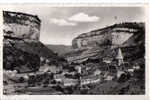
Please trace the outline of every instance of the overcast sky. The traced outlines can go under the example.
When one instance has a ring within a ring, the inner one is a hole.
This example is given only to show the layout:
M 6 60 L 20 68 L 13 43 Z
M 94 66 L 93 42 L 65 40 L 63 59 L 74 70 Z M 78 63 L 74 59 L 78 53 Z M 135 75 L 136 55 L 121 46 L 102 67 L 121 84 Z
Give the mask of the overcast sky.
M 144 22 L 145 18 L 145 9 L 140 7 L 52 7 L 48 6 L 26 5 L 9 5 L 3 10 L 16 11 L 37 15 L 41 19 L 42 23 L 41 25 L 40 40 L 41 41 L 46 44 L 58 44 L 71 45 L 71 43 L 72 39 L 79 35 L 79 34 L 90 31 L 94 29 L 102 28 L 106 26 L 111 25 L 115 23 L 126 22 Z

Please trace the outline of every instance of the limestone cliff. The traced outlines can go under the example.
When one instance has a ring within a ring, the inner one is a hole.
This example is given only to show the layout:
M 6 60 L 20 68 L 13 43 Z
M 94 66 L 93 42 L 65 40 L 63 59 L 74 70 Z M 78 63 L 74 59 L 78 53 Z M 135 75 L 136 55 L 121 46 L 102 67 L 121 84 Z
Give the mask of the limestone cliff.
M 116 46 L 123 45 L 123 43 L 125 43 L 129 38 L 133 36 L 141 33 L 141 31 L 143 31 L 144 24 L 142 23 L 123 23 L 119 24 L 115 24 L 111 26 L 106 27 L 101 29 L 91 31 L 87 33 L 84 33 L 80 35 L 74 39 L 73 38 L 72 45 L 75 48 L 89 47 L 91 46 L 94 47 L 92 46 L 105 45 L 112 45 Z M 133 44 L 134 46 L 134 43 Z
M 145 52 L 145 28 L 144 23 L 127 23 L 127 22 L 125 23 L 115 24 L 111 26 L 96 30 L 86 33 L 84 33 L 75 38 L 72 42 L 72 45 L 75 50 L 65 55 L 69 62 L 81 63 L 89 59 L 106 59 L 104 58 L 114 59 L 117 53 L 117 48 L 120 47 L 123 53 L 124 59 L 127 61 L 131 61 L 136 60 L 142 58 L 144 58 Z
M 27 14 L 18 12 L 15 12 L 3 11 L 3 16 L 4 32 L 4 36 L 8 36 L 20 38 L 21 40 L 21 38 L 24 39 L 35 40 L 39 40 L 40 35 L 40 31 L 41 21 L 36 15 Z
M 17 12 L 15 12 L 3 11 L 4 26 L 4 30 L 3 51 L 3 65 L 4 69 L 11 70 L 16 70 L 19 72 L 24 72 L 37 71 L 40 66 L 40 57 L 44 57 L 50 60 L 50 61 L 57 60 L 57 56 L 49 49 L 42 43 L 39 41 L 40 35 L 40 31 L 41 21 L 37 16 L 23 13 Z

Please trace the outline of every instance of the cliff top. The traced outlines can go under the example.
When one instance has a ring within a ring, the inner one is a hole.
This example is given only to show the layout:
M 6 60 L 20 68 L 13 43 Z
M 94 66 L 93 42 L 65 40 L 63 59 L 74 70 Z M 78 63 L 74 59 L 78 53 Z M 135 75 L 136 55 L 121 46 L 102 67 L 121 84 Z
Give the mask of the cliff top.
M 102 28 L 90 31 L 90 32 L 80 34 L 79 36 L 75 38 L 75 39 L 87 37 L 87 33 L 91 33 L 101 31 L 101 33 L 99 34 L 106 33 L 102 31 L 108 31 L 109 29 L 112 30 L 114 28 L 126 28 L 135 29 L 144 28 L 144 23 L 142 22 L 139 23 L 135 22 L 124 22 L 122 23 L 116 24 L 104 27 L 105 28 Z M 94 34 L 93 33 L 93 35 L 94 35 Z
M 32 17 L 36 18 L 40 23 L 41 21 L 37 15 L 34 15 L 25 13 L 19 12 L 7 11 L 3 11 L 4 16 L 8 14 L 8 13 L 13 14 L 19 15 Z

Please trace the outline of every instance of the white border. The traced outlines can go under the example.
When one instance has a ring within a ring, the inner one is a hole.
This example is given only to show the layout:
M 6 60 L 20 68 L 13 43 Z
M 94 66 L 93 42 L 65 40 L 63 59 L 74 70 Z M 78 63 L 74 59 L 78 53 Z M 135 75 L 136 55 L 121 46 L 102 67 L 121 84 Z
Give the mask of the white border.
M 148 80 L 150 79 L 149 76 L 149 68 L 148 63 L 150 59 L 148 53 L 150 49 L 148 47 L 150 46 L 149 41 L 150 43 L 149 27 L 148 29 L 149 23 L 149 19 L 148 6 L 150 6 L 146 3 L 137 3 L 131 4 L 111 3 L 108 4 L 104 3 L 98 4 L 100 3 L 85 3 L 87 4 L 75 3 L 66 4 L 64 3 L 55 3 L 51 4 L 47 3 L 36 3 L 38 6 L 42 5 L 43 6 L 60 7 L 72 7 L 70 6 L 77 7 L 87 7 L 85 6 L 92 7 L 96 7 L 101 6 L 99 7 L 106 6 L 104 7 L 121 6 L 145 6 L 147 9 L 147 14 L 145 20 L 146 18 L 146 40 L 145 38 L 146 46 L 146 94 L 144 95 L 20 95 L 6 96 L 2 94 L 2 87 L 3 89 L 2 81 L 3 77 L 2 70 L 2 52 L 1 51 L 0 53 L 0 65 L 1 65 L 0 69 L 1 73 L 0 78 L 1 84 L 1 89 L 0 94 L 2 98 L 0 99 L 5 100 L 47 100 L 52 99 L 59 100 L 68 100 L 73 99 L 71 100 L 82 99 L 91 100 L 95 99 L 108 100 L 146 100 L 150 99 L 148 97 L 150 93 L 149 91 L 150 89 L 148 84 L 150 83 Z M 1 26 L 3 25 L 2 16 L 2 8 L 7 7 L 7 5 L 11 5 L 10 3 L 8 4 L 4 3 L 6 4 L 0 4 L 0 33 L 3 33 L 2 27 Z M 3 48 L 2 47 L 2 36 L 4 35 L 0 34 L 0 52 Z M 15 3 L 15 5 L 22 4 L 26 4 L 28 3 Z M 34 3 L 30 3 L 30 5 L 34 4 L 36 4 Z M 29 3 L 28 4 L 29 5 Z
M 148 0 L 0 0 L 0 3 L 36 3 L 34 2 L 39 3 L 110 3 L 108 4 L 113 3 L 147 3 L 150 1 Z

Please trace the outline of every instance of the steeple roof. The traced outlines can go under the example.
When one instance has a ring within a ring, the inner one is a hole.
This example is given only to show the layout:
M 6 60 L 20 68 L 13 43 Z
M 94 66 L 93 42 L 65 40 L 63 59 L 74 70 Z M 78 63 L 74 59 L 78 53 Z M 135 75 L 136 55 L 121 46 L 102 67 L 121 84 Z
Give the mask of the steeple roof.
M 116 57 L 116 59 L 123 59 L 123 57 L 121 49 L 119 47 L 118 53 Z

